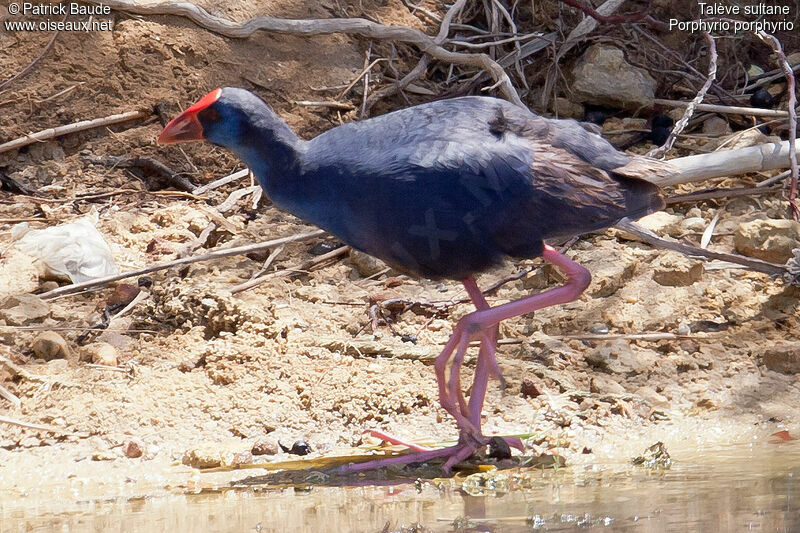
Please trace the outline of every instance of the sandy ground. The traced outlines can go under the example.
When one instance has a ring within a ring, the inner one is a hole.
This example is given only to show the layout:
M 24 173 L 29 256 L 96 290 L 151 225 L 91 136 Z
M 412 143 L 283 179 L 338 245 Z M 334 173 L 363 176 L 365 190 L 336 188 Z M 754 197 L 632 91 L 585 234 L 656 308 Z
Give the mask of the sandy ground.
M 22 400 L 20 409 L 0 399 L 0 415 L 59 428 L 55 433 L 2 424 L 0 434 L 0 476 L 4 491 L 30 491 L 32 467 L 65 488 L 76 475 L 102 484 L 106 494 L 124 491 L 128 478 L 142 491 L 188 483 L 196 475 L 187 466 L 174 466 L 189 452 L 203 447 L 245 453 L 258 441 L 288 444 L 304 438 L 316 453 L 359 444 L 364 428 L 378 428 L 411 440 L 442 441 L 455 438 L 455 423 L 440 408 L 430 359 L 441 349 L 457 319 L 471 310 L 462 303 L 437 316 L 409 311 L 373 331 L 368 312 L 371 302 L 392 298 L 445 302 L 466 296 L 459 284 L 410 279 L 392 272 L 366 278 L 348 258 L 291 278 L 277 278 L 235 296 L 226 290 L 261 269 L 265 256 L 231 258 L 154 273 L 149 297 L 110 329 L 89 339 L 113 344 L 121 372 L 88 367 L 75 338 L 99 318 L 97 307 L 113 289 L 51 300 L 46 315 L 0 331 L 0 354 L 38 379 L 17 376 L 0 364 L 0 383 Z M 498 357 L 508 385 L 503 390 L 493 381 L 487 397 L 484 427 L 488 434 L 529 434 L 532 453 L 560 453 L 572 464 L 624 460 L 660 439 L 689 453 L 693 446 L 738 441 L 786 429 L 796 431 L 799 378 L 765 368 L 762 357 L 767 347 L 798 342 L 797 289 L 744 270 L 707 268 L 687 285 L 660 284 L 653 276 L 668 254 L 610 231 L 581 238 L 568 254 L 594 272 L 593 284 L 578 301 L 503 323 L 500 337 L 517 341 L 502 345 Z M 114 16 L 114 32 L 60 35 L 50 52 L 24 80 L 0 92 L 0 143 L 43 128 L 163 104 L 172 115 L 215 86 L 246 86 L 268 100 L 301 136 L 309 137 L 340 123 L 337 111 L 296 106 L 292 101 L 321 99 L 319 87 L 345 85 L 363 68 L 365 43 L 339 35 L 309 39 L 259 34 L 243 42 L 220 38 L 178 18 Z M 241 167 L 228 152 L 197 143 L 179 149 L 154 146 L 161 125 L 154 119 L 66 136 L 0 156 L 0 170 L 37 190 L 36 196 L 0 191 L 3 219 L 38 217 L 34 229 L 69 222 L 94 210 L 120 269 L 133 269 L 173 258 L 214 220 L 213 209 L 247 182 L 237 182 L 195 198 L 146 192 L 147 185 L 124 170 L 93 164 L 91 158 L 126 155 L 151 156 L 203 184 Z M 313 229 L 264 201 L 255 211 L 245 198 L 226 216 L 228 224 L 214 231 L 205 246 L 231 246 L 291 235 Z M 11 245 L 10 223 L 0 224 L 0 298 L 45 289 L 37 263 Z M 727 252 L 733 249 L 732 233 L 741 222 L 783 211 L 780 203 L 760 197 L 728 201 L 710 247 Z M 47 44 L 49 33 L 14 34 L 0 33 L 1 79 L 22 69 Z M 263 13 L 281 16 L 330 16 L 335 2 L 261 2 L 221 9 L 224 16 L 240 19 Z M 696 243 L 721 204 L 678 205 L 671 212 L 695 224 L 675 224 L 668 233 Z M 561 282 L 558 272 L 541 267 L 490 296 L 490 303 L 502 303 Z M 36 358 L 31 347 L 42 330 L 58 330 L 70 347 L 70 355 L 47 362 Z M 288 245 L 269 268 L 281 271 L 313 258 L 312 248 L 332 237 Z M 369 8 L 385 22 L 423 26 L 399 1 Z M 479 277 L 482 287 L 537 262 L 510 264 Z M 651 341 L 631 337 L 643 333 L 687 333 L 684 337 Z M 131 439 L 143 446 L 142 458 L 125 456 Z M 77 194 L 140 190 L 85 200 Z M 463 378 L 468 382 L 473 366 L 468 360 Z

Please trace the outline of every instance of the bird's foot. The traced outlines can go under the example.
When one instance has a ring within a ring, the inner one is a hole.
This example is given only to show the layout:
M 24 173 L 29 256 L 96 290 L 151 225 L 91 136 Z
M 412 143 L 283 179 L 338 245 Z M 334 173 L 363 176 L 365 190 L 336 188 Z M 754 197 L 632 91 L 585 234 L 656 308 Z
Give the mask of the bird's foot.
M 382 458 L 360 463 L 353 463 L 335 468 L 333 472 L 340 475 L 345 475 L 374 470 L 387 467 L 429 462 L 435 460 L 445 460 L 442 470 L 448 475 L 455 465 L 468 459 L 479 450 L 484 449 L 488 446 L 488 457 L 505 458 L 510 457 L 510 448 L 514 448 L 524 451 L 524 445 L 518 437 L 489 437 L 462 431 L 458 444 L 448 447 L 437 449 L 424 449 L 420 451 L 421 447 L 414 445 L 410 448 L 418 451 L 394 457 Z M 380 438 L 387 437 L 395 444 L 401 443 L 392 437 L 378 432 Z

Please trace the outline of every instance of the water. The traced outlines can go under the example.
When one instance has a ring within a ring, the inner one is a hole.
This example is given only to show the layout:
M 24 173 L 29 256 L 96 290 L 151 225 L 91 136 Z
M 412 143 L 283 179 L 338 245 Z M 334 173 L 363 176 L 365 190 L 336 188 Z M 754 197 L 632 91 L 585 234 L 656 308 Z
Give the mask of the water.
M 251 488 L 216 490 L 193 494 L 166 491 L 144 498 L 107 501 L 81 501 L 79 490 L 57 502 L 40 495 L 21 498 L 0 498 L 0 532 L 81 531 L 140 532 L 202 532 L 225 531 L 258 532 L 359 532 L 426 531 L 435 532 L 458 531 L 515 532 L 545 531 L 728 532 L 745 531 L 800 532 L 800 443 L 791 443 L 746 445 L 704 451 L 702 455 L 676 461 L 670 470 L 659 472 L 626 465 L 594 465 L 543 471 L 508 471 L 493 480 L 493 489 L 466 494 L 455 480 L 362 487 Z

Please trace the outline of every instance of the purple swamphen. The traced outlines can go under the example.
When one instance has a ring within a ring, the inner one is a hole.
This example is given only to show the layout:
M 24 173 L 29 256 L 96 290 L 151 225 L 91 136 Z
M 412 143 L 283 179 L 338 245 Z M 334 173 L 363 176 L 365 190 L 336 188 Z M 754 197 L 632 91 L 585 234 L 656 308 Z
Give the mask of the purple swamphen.
M 458 445 L 341 467 L 340 473 L 443 458 L 445 472 L 490 440 L 481 433 L 481 412 L 490 375 L 501 376 L 495 354 L 498 326 L 502 320 L 577 299 L 590 283 L 589 271 L 543 242 L 548 239 L 568 237 L 611 226 L 624 217 L 637 218 L 664 207 L 658 187 L 644 180 L 646 176 L 672 173 L 670 166 L 655 160 L 623 154 L 573 120 L 546 119 L 502 100 L 488 97 L 463 97 L 420 105 L 359 122 L 340 125 L 308 141 L 300 139 L 266 103 L 245 89 L 223 88 L 212 91 L 170 122 L 158 138 L 160 145 L 203 139 L 230 149 L 248 165 L 274 204 L 328 231 L 355 248 L 379 258 L 399 270 L 427 278 L 461 280 L 477 310 L 461 318 L 435 364 L 441 405 L 457 422 L 460 432 Z M 565 272 L 568 280 L 563 286 L 490 308 L 473 276 L 508 258 L 542 257 Z M 468 403 L 460 385 L 460 370 L 468 345 L 473 339 L 481 342 Z M 522 449 L 519 439 L 507 438 L 508 444 Z

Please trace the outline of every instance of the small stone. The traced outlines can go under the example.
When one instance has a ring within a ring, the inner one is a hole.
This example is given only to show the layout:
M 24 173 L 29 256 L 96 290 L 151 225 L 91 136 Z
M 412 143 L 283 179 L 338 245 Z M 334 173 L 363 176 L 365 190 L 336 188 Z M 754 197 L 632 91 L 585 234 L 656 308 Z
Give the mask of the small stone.
M 557 114 L 559 118 L 571 118 L 579 120 L 583 119 L 585 112 L 583 104 L 573 102 L 566 98 L 558 97 L 556 100 L 556 106 L 551 110 Z
M 256 456 L 267 455 L 274 455 L 278 453 L 279 449 L 277 442 L 271 439 L 264 438 L 258 440 L 253 446 L 251 450 L 252 455 Z
M 760 219 L 739 224 L 734 236 L 734 243 L 737 250 L 744 255 L 758 258 L 766 261 L 783 264 L 793 256 L 792 249 L 800 247 L 800 223 L 786 219 Z
M 699 344 L 695 341 L 691 339 L 681 339 L 678 344 L 680 348 L 690 354 L 695 353 L 699 351 Z
M 626 392 L 623 386 L 608 376 L 601 374 L 594 374 L 590 380 L 590 392 L 604 394 L 622 394 Z
M 701 217 L 689 217 L 684 219 L 680 224 L 682 229 L 688 232 L 702 232 L 706 229 L 707 225 L 706 221 Z
M 90 361 L 95 364 L 110 366 L 117 366 L 118 362 L 118 353 L 116 348 L 110 344 L 105 342 L 95 342 L 88 345 L 84 346 L 82 351 L 81 360 L 86 361 Z
M 674 236 L 678 236 L 682 235 L 683 231 L 681 227 L 682 217 L 664 212 L 665 211 L 659 211 L 636 220 L 641 225 L 660 236 L 667 235 Z M 618 230 L 622 237 L 628 240 L 637 241 L 642 241 L 639 237 L 622 230 Z
M 42 293 L 57 289 L 60 286 L 58 282 L 54 281 L 43 281 L 39 286 L 39 290 L 37 291 Z
M 573 79 L 572 94 L 579 102 L 629 109 L 635 109 L 642 106 L 651 107 L 653 102 L 656 82 L 647 71 L 630 65 L 625 60 L 623 52 L 619 48 L 603 44 L 590 46 L 577 62 L 572 71 Z
M 356 268 L 359 274 L 363 277 L 370 277 L 385 269 L 386 269 L 386 264 L 382 261 L 370 255 L 351 248 L 350 255 L 350 261 Z
M 727 121 L 721 117 L 717 116 L 713 116 L 704 121 L 702 129 L 703 133 L 709 135 L 717 137 L 728 135 L 733 132 L 732 131 Z
M 642 386 L 635 390 L 634 394 L 638 395 L 644 399 L 650 404 L 655 407 L 667 407 L 669 403 L 668 399 L 664 396 L 660 394 L 650 387 L 646 386 Z
M 542 380 L 536 376 L 528 376 L 523 379 L 521 387 L 521 393 L 524 398 L 535 398 L 543 394 L 544 389 Z
M 98 450 L 93 453 L 91 457 L 92 461 L 108 461 L 115 460 L 116 456 L 112 452 L 108 450 Z
M 123 443 L 123 452 L 126 457 L 131 458 L 137 458 L 141 457 L 144 453 L 144 444 L 140 439 L 133 438 Z
M 778 372 L 789 374 L 795 374 L 800 373 L 800 343 L 788 343 L 783 343 L 767 348 L 762 354 L 762 360 L 764 365 L 769 369 Z
M 195 468 L 211 468 L 220 466 L 222 462 L 222 451 L 218 446 L 210 445 L 201 445 L 197 447 L 186 451 L 182 458 L 182 464 Z
M 701 279 L 704 271 L 704 267 L 701 261 L 692 259 L 682 254 L 672 251 L 668 251 L 657 258 L 653 263 L 653 279 L 661 285 L 670 286 L 687 286 L 692 284 Z
M 47 361 L 59 358 L 68 358 L 71 354 L 68 344 L 63 337 L 57 333 L 52 331 L 46 331 L 39 334 L 33 342 L 32 349 L 37 358 Z
M 32 321 L 36 321 L 45 318 L 50 312 L 49 304 L 37 296 L 32 294 L 21 294 L 9 296 L 0 303 L 0 319 L 4 320 L 8 326 L 20 326 Z

